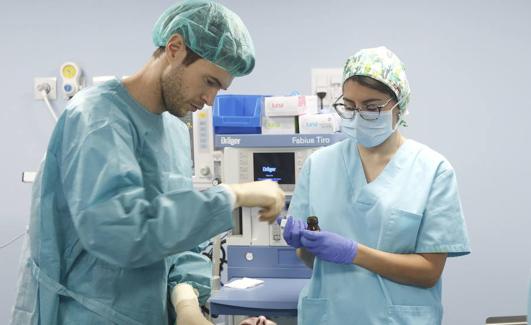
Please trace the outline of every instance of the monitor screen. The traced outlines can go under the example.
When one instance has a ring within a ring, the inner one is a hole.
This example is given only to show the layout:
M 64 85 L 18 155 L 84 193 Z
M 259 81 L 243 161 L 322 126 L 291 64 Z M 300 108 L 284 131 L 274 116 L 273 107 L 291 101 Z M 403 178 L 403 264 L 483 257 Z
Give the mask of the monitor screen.
M 254 181 L 265 180 L 271 180 L 279 183 L 280 184 L 295 184 L 295 153 L 291 152 L 256 153 L 253 153 L 254 169 Z

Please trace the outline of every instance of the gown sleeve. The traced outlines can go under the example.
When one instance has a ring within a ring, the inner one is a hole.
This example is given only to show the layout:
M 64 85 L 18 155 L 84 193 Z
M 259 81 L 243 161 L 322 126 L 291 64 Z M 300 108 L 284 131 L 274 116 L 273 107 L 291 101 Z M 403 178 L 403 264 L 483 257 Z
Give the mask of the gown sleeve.
M 76 135 L 74 127 L 63 135 L 63 142 L 68 141 L 69 137 L 79 138 L 69 146 L 65 146 L 61 155 L 61 178 L 69 211 L 83 247 L 96 256 L 110 263 L 123 267 L 139 267 L 148 265 L 161 260 L 168 256 L 189 250 L 212 237 L 232 227 L 230 198 L 224 189 L 217 187 L 201 192 L 187 188 L 161 194 L 152 200 L 146 200 L 144 181 L 145 177 L 160 177 L 160 175 L 144 175 L 135 156 L 133 134 L 125 123 L 108 122 Z
M 305 220 L 310 214 L 310 210 L 309 187 L 311 158 L 308 158 L 304 163 L 299 175 L 298 176 L 295 188 L 289 207 L 288 211 L 288 215 L 300 219 Z
M 184 283 L 188 283 L 199 292 L 199 304 L 204 305 L 209 297 L 211 290 L 212 268 L 212 263 L 208 258 L 197 251 L 188 251 L 168 257 L 169 265 L 170 265 L 168 277 L 168 294 L 170 294 L 172 290 L 177 284 Z
M 448 253 L 448 257 L 465 255 L 470 253 L 469 240 L 458 191 L 457 179 L 454 171 L 450 164 L 445 162 L 440 165 L 432 184 L 422 222 L 420 227 L 416 250 L 417 253 Z

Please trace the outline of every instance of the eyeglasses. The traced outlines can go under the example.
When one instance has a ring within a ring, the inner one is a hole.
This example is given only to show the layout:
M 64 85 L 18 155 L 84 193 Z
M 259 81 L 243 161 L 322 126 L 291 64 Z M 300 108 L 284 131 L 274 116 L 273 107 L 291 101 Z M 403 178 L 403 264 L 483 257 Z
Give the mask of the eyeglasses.
M 393 98 L 389 98 L 385 103 L 371 103 L 360 107 L 356 107 L 348 106 L 342 101 L 343 95 L 341 95 L 332 105 L 341 118 L 346 119 L 353 119 L 358 112 L 363 120 L 375 120 L 379 118 L 381 110 L 388 105 Z

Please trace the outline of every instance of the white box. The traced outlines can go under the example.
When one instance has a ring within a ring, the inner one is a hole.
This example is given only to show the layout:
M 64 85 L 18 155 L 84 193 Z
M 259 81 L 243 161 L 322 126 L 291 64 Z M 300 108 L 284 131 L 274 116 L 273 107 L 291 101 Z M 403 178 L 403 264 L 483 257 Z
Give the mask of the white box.
M 339 131 L 340 127 L 340 117 L 335 113 L 328 113 L 325 114 L 302 115 L 298 117 L 299 121 L 299 133 L 304 134 L 333 133 Z
M 298 117 L 292 116 L 272 117 L 262 116 L 262 124 L 261 126 L 262 134 L 292 134 L 296 133 L 296 118 Z
M 276 116 L 297 116 L 305 114 L 316 114 L 318 111 L 318 100 L 317 96 L 277 96 L 273 97 L 266 97 L 264 103 L 264 114 L 269 117 Z

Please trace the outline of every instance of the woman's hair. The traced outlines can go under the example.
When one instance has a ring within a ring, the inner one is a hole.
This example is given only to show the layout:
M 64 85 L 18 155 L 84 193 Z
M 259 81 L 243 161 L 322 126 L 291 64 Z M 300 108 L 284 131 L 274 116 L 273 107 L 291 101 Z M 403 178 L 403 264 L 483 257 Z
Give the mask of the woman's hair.
M 183 65 L 187 66 L 193 63 L 197 60 L 201 58 L 200 56 L 193 51 L 188 47 L 186 47 L 187 54 L 183 61 Z M 154 51 L 152 55 L 155 59 L 157 58 L 164 53 L 165 49 L 166 48 L 162 46 L 160 47 L 159 47 Z
M 357 82 L 362 85 L 364 86 L 378 91 L 384 93 L 393 98 L 394 101 L 398 101 L 395 93 L 388 86 L 381 82 L 373 78 L 367 76 L 359 75 L 354 75 L 346 80 L 345 82 L 348 81 L 352 81 Z

